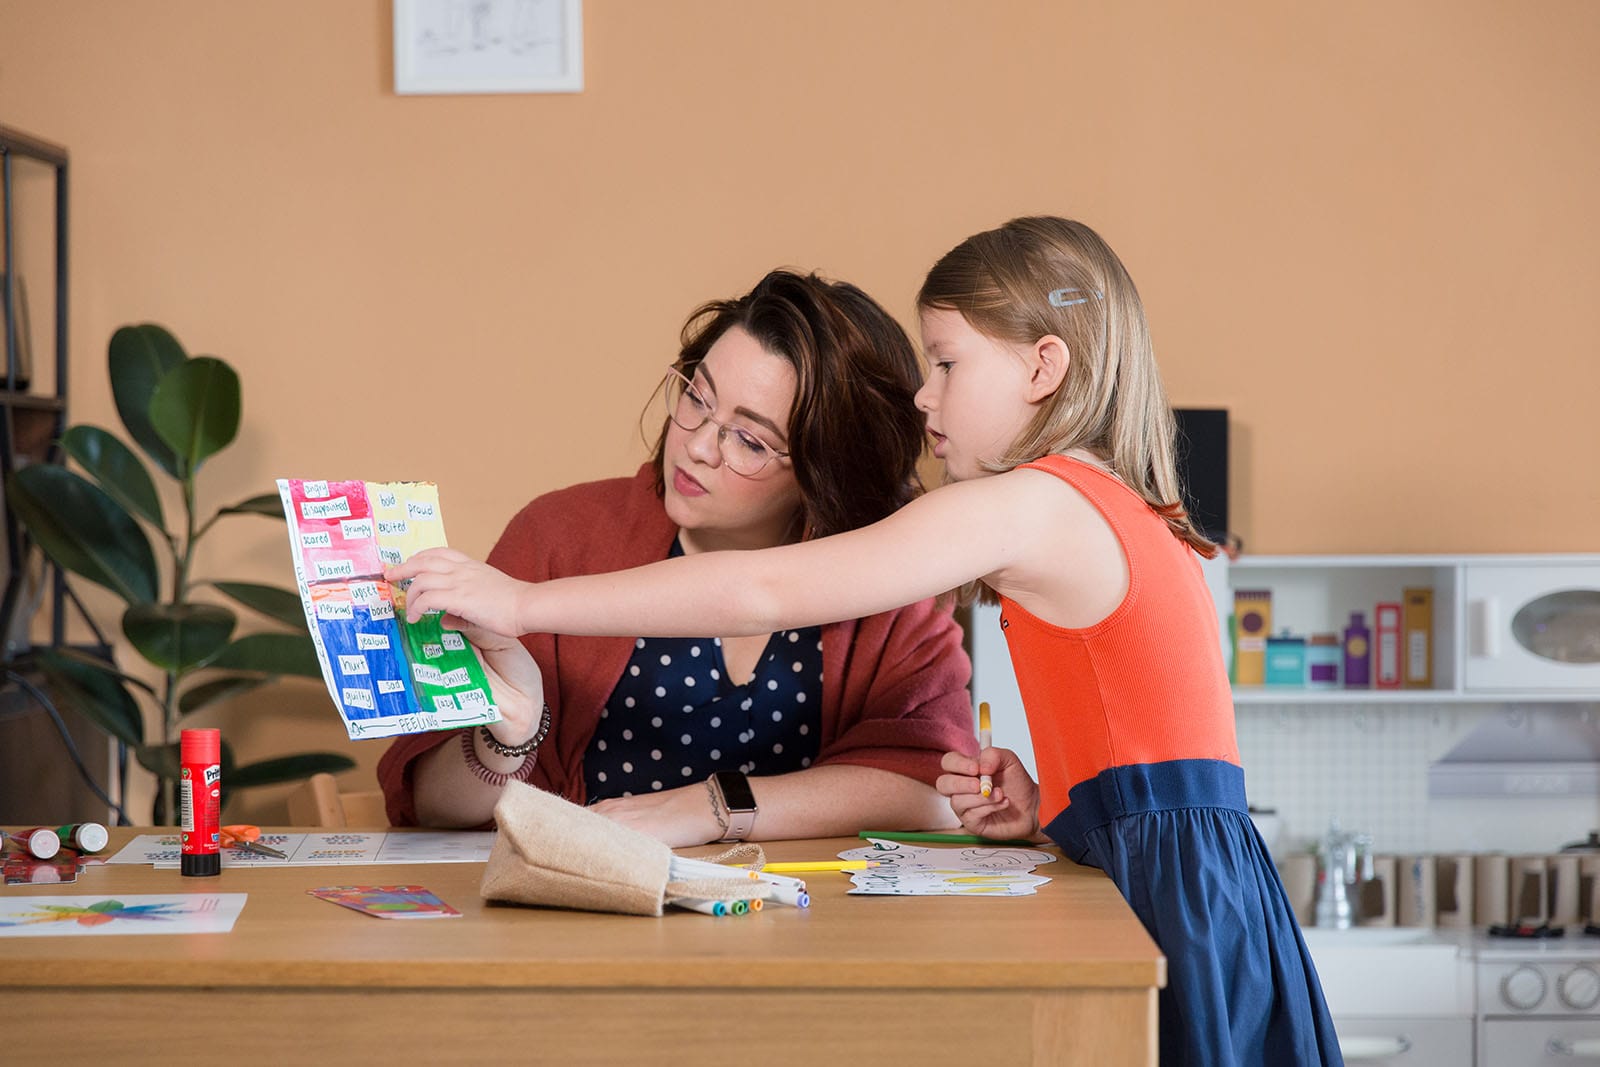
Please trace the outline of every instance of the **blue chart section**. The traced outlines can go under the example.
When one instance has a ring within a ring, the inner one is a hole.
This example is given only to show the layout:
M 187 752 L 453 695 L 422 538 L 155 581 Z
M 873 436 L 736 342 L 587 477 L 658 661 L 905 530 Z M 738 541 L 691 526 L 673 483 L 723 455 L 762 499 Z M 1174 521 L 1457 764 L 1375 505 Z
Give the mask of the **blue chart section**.
M 417 708 L 399 630 L 391 604 L 385 602 L 374 605 L 346 600 L 337 608 L 319 603 L 317 626 L 340 697 L 343 714 L 352 721 L 393 717 L 414 714 Z

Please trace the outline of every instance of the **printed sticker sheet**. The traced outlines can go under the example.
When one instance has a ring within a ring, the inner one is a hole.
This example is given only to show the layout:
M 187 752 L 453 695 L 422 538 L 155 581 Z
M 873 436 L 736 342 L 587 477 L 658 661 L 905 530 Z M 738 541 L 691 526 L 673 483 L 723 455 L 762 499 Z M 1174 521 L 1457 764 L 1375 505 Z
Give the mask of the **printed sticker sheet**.
M 404 591 L 383 579 L 384 566 L 401 562 L 419 550 L 446 545 L 437 487 L 432 483 L 279 479 L 277 484 L 287 518 L 297 583 L 329 692 L 353 740 L 462 727 L 498 721 L 499 715 L 480 662 L 459 632 L 443 629 L 435 612 L 412 624 L 405 621 Z

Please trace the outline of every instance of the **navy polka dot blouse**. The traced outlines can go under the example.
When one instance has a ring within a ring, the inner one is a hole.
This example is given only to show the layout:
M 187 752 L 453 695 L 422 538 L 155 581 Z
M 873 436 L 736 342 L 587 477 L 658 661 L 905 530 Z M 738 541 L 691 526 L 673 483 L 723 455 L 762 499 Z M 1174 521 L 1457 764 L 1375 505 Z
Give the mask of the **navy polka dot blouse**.
M 821 628 L 811 627 L 772 634 L 749 681 L 741 686 L 729 682 L 719 638 L 638 638 L 627 668 L 607 701 L 584 759 L 588 801 L 668 789 L 702 781 L 716 770 L 739 770 L 751 775 L 775 775 L 809 767 L 819 751 L 822 677 Z

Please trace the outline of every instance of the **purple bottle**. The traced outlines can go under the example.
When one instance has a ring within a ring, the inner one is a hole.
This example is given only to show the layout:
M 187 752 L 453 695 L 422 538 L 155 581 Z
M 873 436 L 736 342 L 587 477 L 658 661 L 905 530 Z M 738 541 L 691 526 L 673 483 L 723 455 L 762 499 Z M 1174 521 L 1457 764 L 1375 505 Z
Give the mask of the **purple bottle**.
M 1352 612 L 1350 622 L 1343 633 L 1343 669 L 1344 687 L 1361 689 L 1370 688 L 1370 669 L 1371 659 L 1370 632 L 1364 622 L 1364 612 Z

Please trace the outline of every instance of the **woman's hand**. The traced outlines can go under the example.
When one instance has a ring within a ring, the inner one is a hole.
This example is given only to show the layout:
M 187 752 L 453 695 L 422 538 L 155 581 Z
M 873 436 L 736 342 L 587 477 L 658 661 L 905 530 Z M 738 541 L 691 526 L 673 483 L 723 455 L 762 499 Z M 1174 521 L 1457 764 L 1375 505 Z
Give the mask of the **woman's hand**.
M 1038 787 L 1013 750 L 992 747 L 981 750 L 976 759 L 954 751 L 944 754 L 941 765 L 945 772 L 935 781 L 938 792 L 949 798 L 951 808 L 968 831 L 990 838 L 1032 838 L 1038 831 Z M 988 798 L 981 796 L 980 774 L 990 774 L 993 788 Z
M 709 794 L 702 780 L 693 784 L 673 789 L 602 800 L 591 806 L 591 810 L 661 841 L 671 848 L 696 845 L 718 840 L 723 832 L 712 811 Z
M 470 624 L 501 635 L 516 635 L 522 632 L 518 609 L 520 593 L 528 584 L 516 580 L 496 569 L 449 548 L 434 548 L 418 552 L 400 564 L 386 568 L 385 577 L 392 583 L 409 582 L 404 588 L 406 619 L 413 623 L 429 611 L 444 611 L 443 626 L 463 630 L 463 624 Z
M 503 745 L 516 747 L 532 738 L 540 725 L 544 703 L 542 673 L 537 663 L 518 638 L 465 623 L 460 631 L 474 649 L 484 669 L 502 720 L 487 726 Z

